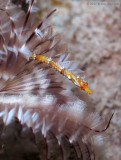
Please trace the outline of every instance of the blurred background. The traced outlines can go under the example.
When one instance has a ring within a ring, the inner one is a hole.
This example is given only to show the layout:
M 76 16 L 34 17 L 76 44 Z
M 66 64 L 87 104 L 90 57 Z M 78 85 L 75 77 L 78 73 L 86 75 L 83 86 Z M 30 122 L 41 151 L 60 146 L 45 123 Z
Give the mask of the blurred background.
M 106 157 L 110 160 L 121 160 L 121 3 L 119 0 L 111 1 L 103 1 L 99 0 L 98 2 L 94 0 L 89 1 L 83 0 L 64 0 L 66 1 L 58 0 L 40 0 L 36 3 L 38 3 L 39 9 L 38 14 L 39 18 L 46 16 L 49 12 L 56 8 L 58 10 L 51 16 L 50 21 L 54 27 L 54 31 L 59 32 L 62 36 L 64 40 L 68 45 L 69 52 L 73 54 L 74 59 L 78 59 L 80 62 L 80 68 L 85 72 L 86 78 L 85 78 L 88 82 L 90 87 L 93 91 L 93 93 L 90 97 L 92 100 L 96 111 L 100 112 L 100 114 L 107 114 L 110 112 L 114 113 L 114 116 L 112 120 L 109 128 L 107 132 L 109 138 L 108 141 L 109 145 L 108 150 Z
M 93 90 L 93 94 L 90 95 L 90 98 L 93 104 L 94 109 L 102 115 L 107 115 L 111 113 L 115 113 L 112 119 L 109 127 L 106 132 L 108 136 L 106 137 L 107 141 L 108 148 L 106 148 L 106 160 L 117 160 L 121 160 L 121 1 L 119 0 L 79 0 L 34 0 L 35 5 L 33 8 L 38 10 L 37 18 L 41 19 L 50 13 L 54 9 L 58 9 L 48 20 L 48 24 L 53 25 L 53 30 L 58 33 L 62 36 L 62 40 L 67 43 L 69 53 L 71 53 L 74 60 L 78 60 L 80 63 L 80 69 L 84 71 L 85 79 L 89 84 L 89 87 Z M 16 160 L 17 156 L 17 160 L 42 159 L 44 158 L 38 158 L 39 153 L 42 157 L 46 157 L 46 152 L 43 152 L 44 149 L 46 151 L 45 141 L 44 137 L 42 140 L 44 141 L 42 144 L 38 141 L 37 145 L 35 137 L 30 127 L 29 129 L 25 124 L 23 127 L 17 119 L 4 130 L 4 125 L 0 120 L 0 136 L 3 128 L 4 132 L 3 139 L 2 143 L 0 139 L 0 160 Z M 11 0 L 15 4 L 20 5 L 25 12 L 27 12 L 28 4 L 29 0 Z M 38 134 L 36 138 L 41 140 L 42 135 Z M 15 155 L 15 157 L 10 157 L 11 154 Z M 10 155 L 5 154 L 9 151 Z M 17 147 L 18 152 L 15 151 Z M 40 149 L 43 151 L 40 153 Z M 13 141 L 15 143 L 13 146 Z M 103 158 L 100 160 L 105 160 Z M 24 133 L 22 132 L 24 129 Z

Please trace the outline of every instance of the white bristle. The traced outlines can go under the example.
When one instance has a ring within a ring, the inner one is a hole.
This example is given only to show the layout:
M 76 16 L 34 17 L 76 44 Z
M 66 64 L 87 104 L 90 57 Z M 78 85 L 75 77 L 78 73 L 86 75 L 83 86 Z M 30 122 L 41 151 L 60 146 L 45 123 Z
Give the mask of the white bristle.
M 16 107 L 12 109 L 11 109 L 8 114 L 7 120 L 6 121 L 6 125 L 10 124 L 12 122 L 13 118 L 14 116 L 15 118 Z
M 19 106 L 17 117 L 19 121 L 21 121 L 22 124 L 23 122 L 23 106 Z
M 5 106 L 5 110 L 3 120 L 4 124 L 5 122 L 5 125 L 8 117 L 8 110 L 7 106 Z

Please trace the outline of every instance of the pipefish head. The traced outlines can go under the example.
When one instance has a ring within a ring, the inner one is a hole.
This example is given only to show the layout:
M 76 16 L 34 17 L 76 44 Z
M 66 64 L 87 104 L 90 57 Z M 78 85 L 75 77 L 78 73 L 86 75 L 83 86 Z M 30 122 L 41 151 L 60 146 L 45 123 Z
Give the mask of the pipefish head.
M 89 87 L 88 89 L 88 83 L 85 81 L 83 80 L 82 79 L 79 87 L 82 89 L 80 90 L 83 90 L 90 94 L 93 92 Z

